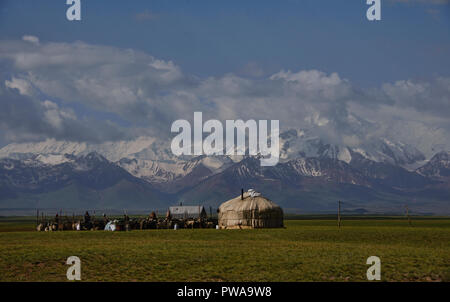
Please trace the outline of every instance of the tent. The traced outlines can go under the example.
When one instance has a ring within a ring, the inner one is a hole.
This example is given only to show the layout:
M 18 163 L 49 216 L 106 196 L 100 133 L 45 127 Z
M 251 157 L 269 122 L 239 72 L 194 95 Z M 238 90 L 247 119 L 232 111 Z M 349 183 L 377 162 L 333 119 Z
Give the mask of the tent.
M 220 205 L 218 217 L 219 219 L 219 227 L 222 229 L 245 228 L 278 228 L 283 227 L 283 212 L 281 208 L 272 201 L 264 197 L 259 193 L 253 190 L 250 190 Z
M 175 206 L 169 207 L 169 211 L 172 219 L 196 219 L 200 217 L 201 218 L 206 218 L 207 215 L 205 210 L 204 207 L 199 205 L 200 206 Z

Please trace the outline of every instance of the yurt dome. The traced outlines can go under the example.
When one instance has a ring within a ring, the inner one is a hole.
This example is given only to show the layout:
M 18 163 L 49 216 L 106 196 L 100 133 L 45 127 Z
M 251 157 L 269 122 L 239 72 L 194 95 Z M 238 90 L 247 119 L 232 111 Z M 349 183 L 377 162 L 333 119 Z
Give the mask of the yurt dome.
M 219 227 L 223 229 L 244 228 L 278 228 L 283 227 L 283 211 L 279 206 L 270 200 L 264 197 L 259 193 L 253 190 L 249 190 L 248 192 L 243 193 L 239 196 L 220 205 L 218 213 L 219 223 Z

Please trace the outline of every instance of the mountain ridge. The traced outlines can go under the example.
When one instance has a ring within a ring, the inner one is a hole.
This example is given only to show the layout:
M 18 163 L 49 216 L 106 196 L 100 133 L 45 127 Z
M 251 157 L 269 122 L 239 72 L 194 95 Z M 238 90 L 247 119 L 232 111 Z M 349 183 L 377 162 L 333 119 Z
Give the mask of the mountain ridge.
M 175 203 L 196 204 L 201 203 L 215 206 L 240 192 L 240 188 L 255 188 L 287 208 L 312 211 L 332 210 L 334 206 L 334 200 L 345 199 L 349 207 L 375 211 L 387 211 L 391 208 L 401 209 L 400 204 L 411 203 L 423 212 L 450 213 L 449 202 L 450 191 L 449 152 L 445 151 L 439 152 L 415 170 L 408 170 L 398 164 L 399 160 L 375 161 L 361 151 L 348 148 L 344 149 L 320 142 L 314 138 L 308 146 L 309 154 L 298 152 L 299 148 L 293 148 L 300 133 L 292 131 L 280 134 L 285 157 L 275 167 L 261 167 L 258 158 L 250 156 L 239 157 L 219 156 L 173 157 L 164 145 L 157 146 L 156 140 L 147 139 L 143 144 L 134 143 L 134 149 L 124 150 L 124 145 L 118 144 L 120 150 L 115 156 L 110 149 L 108 155 L 115 159 L 126 153 L 130 156 L 113 161 L 97 151 L 86 152 L 93 147 L 78 148 L 74 145 L 58 144 L 52 148 L 41 144 L 37 148 L 43 153 L 23 152 L 18 151 L 36 151 L 27 145 L 16 148 L 12 146 L 0 149 L 0 207 L 37 206 L 61 206 L 70 207 L 87 204 L 107 207 L 134 208 L 164 208 Z M 54 153 L 54 151 L 79 150 L 71 154 Z M 423 161 L 423 156 L 417 155 L 416 163 Z M 56 197 L 70 200 L 66 205 Z M 159 154 L 163 154 L 161 161 L 153 158 Z M 346 156 L 338 156 L 344 150 Z

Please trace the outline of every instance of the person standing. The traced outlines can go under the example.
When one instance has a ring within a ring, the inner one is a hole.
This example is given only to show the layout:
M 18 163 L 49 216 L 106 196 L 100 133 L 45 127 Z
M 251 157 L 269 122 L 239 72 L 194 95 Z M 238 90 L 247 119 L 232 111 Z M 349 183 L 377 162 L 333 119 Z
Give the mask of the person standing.
M 87 230 L 91 229 L 91 218 L 88 212 L 87 210 L 84 216 L 84 225 Z

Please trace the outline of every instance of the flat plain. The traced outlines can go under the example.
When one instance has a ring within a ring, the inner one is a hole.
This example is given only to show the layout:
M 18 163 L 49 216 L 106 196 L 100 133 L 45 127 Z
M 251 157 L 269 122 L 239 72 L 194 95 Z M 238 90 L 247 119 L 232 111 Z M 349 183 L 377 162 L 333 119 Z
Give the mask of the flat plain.
M 381 260 L 381 281 L 450 281 L 450 218 L 414 217 L 411 227 L 406 219 L 399 217 L 353 217 L 343 221 L 342 228 L 338 228 L 335 220 L 320 217 L 286 220 L 284 229 L 228 230 L 204 229 L 155 230 L 134 230 L 129 232 L 75 231 L 35 232 L 33 217 L 1 217 L 0 222 L 0 281 L 67 281 L 66 272 L 69 266 L 64 263 L 69 256 L 78 256 L 81 260 L 81 281 L 367 281 L 366 272 L 370 265 L 365 264 L 368 256 L 378 256 Z

